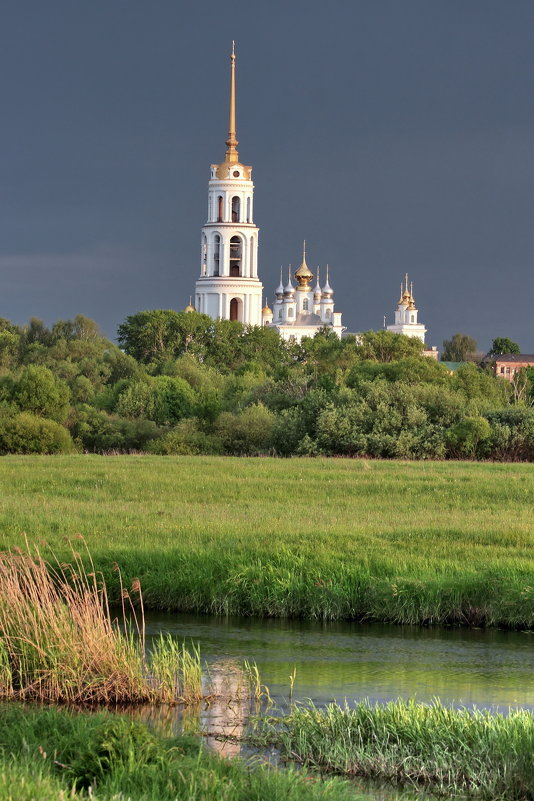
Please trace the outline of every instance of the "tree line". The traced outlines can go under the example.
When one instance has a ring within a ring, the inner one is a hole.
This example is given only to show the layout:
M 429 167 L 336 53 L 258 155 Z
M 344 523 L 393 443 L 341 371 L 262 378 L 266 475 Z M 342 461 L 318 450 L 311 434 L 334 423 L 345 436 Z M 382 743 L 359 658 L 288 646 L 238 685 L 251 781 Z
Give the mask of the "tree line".
M 510 382 L 495 377 L 490 369 L 469 361 L 452 373 L 446 366 L 422 355 L 422 342 L 384 330 L 339 339 L 326 329 L 299 344 L 285 343 L 274 329 L 248 326 L 193 313 L 156 310 L 130 315 L 118 329 L 118 346 L 104 337 L 95 322 L 81 315 L 48 328 L 37 318 L 20 327 L 0 318 L 0 454 L 18 453 L 119 452 L 144 451 L 157 454 L 334 455 L 413 459 L 466 458 L 531 461 L 534 455 L 534 372 L 525 370 L 520 394 Z

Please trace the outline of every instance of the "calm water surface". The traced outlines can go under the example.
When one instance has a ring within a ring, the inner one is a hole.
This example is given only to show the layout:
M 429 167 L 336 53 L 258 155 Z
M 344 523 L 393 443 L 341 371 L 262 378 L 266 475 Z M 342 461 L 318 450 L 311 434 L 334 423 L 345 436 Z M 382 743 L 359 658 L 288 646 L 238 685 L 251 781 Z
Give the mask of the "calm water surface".
M 147 632 L 149 636 L 167 632 L 180 639 L 199 644 L 202 656 L 209 666 L 246 659 L 257 663 L 263 682 L 267 685 L 274 700 L 279 704 L 289 697 L 290 673 L 296 668 L 293 700 L 310 698 L 318 705 L 334 700 L 349 702 L 366 698 L 382 702 L 393 699 L 415 697 L 421 701 L 430 701 L 437 696 L 445 704 L 473 706 L 504 712 L 510 705 L 534 709 L 534 633 L 395 626 L 375 624 L 330 623 L 326 624 L 296 621 L 235 619 L 157 613 L 147 615 Z
M 238 742 L 225 741 L 220 735 L 240 736 L 245 732 L 251 709 L 248 701 L 227 700 L 243 679 L 241 667 L 245 659 L 256 664 L 276 706 L 283 711 L 288 705 L 291 675 L 296 668 L 293 700 L 312 699 L 318 706 L 333 701 L 351 703 L 363 699 L 378 702 L 414 697 L 423 703 L 438 698 L 444 703 L 506 712 L 510 706 L 534 709 L 534 633 L 392 626 L 375 624 L 330 623 L 326 624 L 298 621 L 227 619 L 194 615 L 149 613 L 147 617 L 147 638 L 167 632 L 181 641 L 198 644 L 216 689 L 223 697 L 202 708 L 149 710 L 147 716 L 154 724 L 163 726 L 167 731 L 204 731 L 209 746 L 227 756 L 250 756 L 250 752 Z M 378 801 L 405 801 L 431 799 L 431 795 L 380 787 L 368 782 L 355 782 L 355 797 Z

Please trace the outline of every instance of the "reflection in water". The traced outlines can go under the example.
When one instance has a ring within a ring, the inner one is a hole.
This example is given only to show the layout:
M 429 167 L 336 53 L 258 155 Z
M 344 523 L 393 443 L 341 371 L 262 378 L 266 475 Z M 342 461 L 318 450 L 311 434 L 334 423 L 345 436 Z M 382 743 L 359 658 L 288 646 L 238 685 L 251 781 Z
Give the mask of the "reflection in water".
M 250 703 L 248 682 L 242 667 L 235 660 L 227 659 L 210 665 L 210 689 L 212 697 L 205 706 L 200 716 L 201 727 L 206 737 L 207 746 L 227 757 L 238 756 L 241 751 L 240 740 L 247 722 Z

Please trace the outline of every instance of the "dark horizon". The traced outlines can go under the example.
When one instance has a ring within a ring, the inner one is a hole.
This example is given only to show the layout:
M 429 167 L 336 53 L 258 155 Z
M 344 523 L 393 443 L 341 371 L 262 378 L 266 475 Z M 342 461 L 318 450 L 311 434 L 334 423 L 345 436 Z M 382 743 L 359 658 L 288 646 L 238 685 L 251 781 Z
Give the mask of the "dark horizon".
M 4 12 L 3 71 L 2 192 L 0 271 L 0 315 L 21 324 L 34 315 L 49 323 L 81 313 L 95 319 L 110 338 L 127 315 L 146 308 L 184 308 L 193 292 L 200 265 L 200 231 L 205 220 L 209 165 L 223 158 L 227 124 L 228 57 L 232 39 L 237 40 L 237 133 L 241 161 L 253 165 L 256 221 L 260 228 L 259 274 L 271 302 L 281 266 L 298 265 L 305 238 L 310 269 L 329 263 L 337 308 L 350 332 L 381 328 L 384 314 L 391 323 L 401 280 L 408 271 L 430 347 L 460 331 L 473 336 L 484 351 L 498 335 L 517 341 L 524 353 L 534 352 L 532 320 L 534 235 L 534 108 L 530 99 L 534 61 L 534 4 L 524 0 L 508 4 L 494 0 L 432 2 L 417 0 L 320 4 L 314 0 L 253 6 L 240 0 L 222 8 L 211 0 L 193 8 L 163 0 L 156 7 L 140 0 L 95 1 L 88 6 L 75 6 L 67 0 L 7 2 Z

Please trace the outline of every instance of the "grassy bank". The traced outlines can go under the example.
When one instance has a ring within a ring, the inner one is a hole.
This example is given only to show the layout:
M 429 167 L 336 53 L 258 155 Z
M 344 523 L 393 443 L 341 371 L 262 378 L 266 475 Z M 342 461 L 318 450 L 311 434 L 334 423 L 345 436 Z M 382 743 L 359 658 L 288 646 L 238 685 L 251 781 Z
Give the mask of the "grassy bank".
M 0 801 L 54 801 L 91 798 L 96 801 L 251 801 L 357 801 L 360 797 L 346 782 L 313 780 L 293 772 L 277 772 L 264 767 L 247 768 L 239 762 L 228 763 L 201 750 L 200 740 L 185 737 L 165 740 L 150 731 L 145 724 L 110 714 L 74 714 L 54 709 L 29 710 L 16 706 L 4 706 L 0 718 Z
M 534 498 L 534 466 L 527 464 L 388 462 L 338 459 L 290 460 L 189 457 L 70 457 L 5 457 L 0 462 L 0 549 L 20 544 L 22 530 L 34 541 L 46 540 L 62 558 L 67 546 L 63 540 L 82 532 L 98 565 L 119 597 L 113 562 L 119 563 L 126 583 L 139 576 L 150 608 L 265 616 L 380 620 L 407 623 L 442 622 L 519 627 L 534 627 L 534 528 L 531 523 Z
M 295 706 L 288 717 L 272 721 L 257 738 L 256 742 L 275 744 L 286 758 L 322 772 L 371 778 L 398 784 L 423 787 L 448 797 L 459 794 L 490 799 L 534 799 L 534 793 L 534 716 L 528 711 L 512 711 L 506 716 L 446 708 L 437 702 L 431 706 L 410 702 L 399 701 L 383 706 L 372 706 L 364 702 L 352 708 L 343 708 L 333 704 L 321 710 L 311 706 Z

